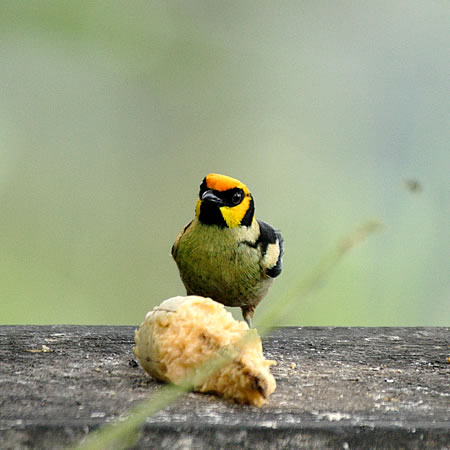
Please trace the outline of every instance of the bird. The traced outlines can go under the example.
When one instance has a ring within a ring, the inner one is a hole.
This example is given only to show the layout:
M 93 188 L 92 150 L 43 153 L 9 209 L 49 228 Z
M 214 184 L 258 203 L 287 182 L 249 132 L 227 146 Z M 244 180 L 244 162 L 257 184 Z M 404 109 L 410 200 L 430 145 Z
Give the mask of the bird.
M 274 279 L 281 274 L 284 249 L 284 242 L 280 231 L 263 221 L 255 218 L 255 206 L 253 197 L 247 186 L 237 179 L 224 175 L 211 173 L 202 180 L 195 208 L 195 218 L 188 223 L 176 237 L 171 253 L 178 267 L 181 279 L 186 289 L 187 295 L 196 295 L 210 298 L 227 306 L 241 308 L 244 319 L 251 328 L 255 308 L 267 293 Z

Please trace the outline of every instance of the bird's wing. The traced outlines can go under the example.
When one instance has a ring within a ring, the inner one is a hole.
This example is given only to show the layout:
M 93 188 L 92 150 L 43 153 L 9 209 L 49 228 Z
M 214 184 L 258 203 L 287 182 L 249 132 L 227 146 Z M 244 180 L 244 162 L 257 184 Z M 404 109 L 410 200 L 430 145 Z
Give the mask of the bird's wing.
M 175 257 L 180 240 L 189 228 L 193 222 L 195 220 L 191 220 L 183 229 L 177 236 L 173 245 L 171 251 L 172 256 L 175 258 Z
M 284 251 L 283 240 L 281 233 L 265 222 L 258 220 L 260 231 L 260 233 L 255 244 L 261 246 L 262 258 L 262 265 L 267 276 L 274 278 L 280 274 L 282 269 L 282 259 Z

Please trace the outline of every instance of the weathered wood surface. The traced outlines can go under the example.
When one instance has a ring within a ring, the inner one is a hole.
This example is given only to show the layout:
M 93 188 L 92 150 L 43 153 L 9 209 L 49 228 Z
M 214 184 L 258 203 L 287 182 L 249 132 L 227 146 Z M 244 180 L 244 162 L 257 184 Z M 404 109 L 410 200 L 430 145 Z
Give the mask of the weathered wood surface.
M 255 449 L 300 448 L 446 448 L 450 445 L 449 328 L 290 328 L 278 329 L 264 341 L 265 356 L 279 363 L 272 369 L 277 381 L 277 390 L 262 409 L 231 404 L 211 396 L 191 393 L 145 422 L 136 448 L 250 448 Z M 42 326 L 0 326 L 0 449 L 40 448 L 59 448 L 78 442 L 89 432 L 126 414 L 127 409 L 160 388 L 161 384 L 148 377 L 136 364 L 131 351 L 134 335 L 134 327 Z

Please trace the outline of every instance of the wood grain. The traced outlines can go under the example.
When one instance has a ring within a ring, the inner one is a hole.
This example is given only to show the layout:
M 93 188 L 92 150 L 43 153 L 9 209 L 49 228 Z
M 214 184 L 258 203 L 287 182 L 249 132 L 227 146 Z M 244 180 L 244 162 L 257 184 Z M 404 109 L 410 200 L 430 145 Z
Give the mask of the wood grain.
M 306 328 L 289 327 L 276 330 L 264 340 L 265 357 L 278 361 L 273 370 L 278 387 L 266 406 L 260 409 L 232 404 L 208 395 L 191 393 L 145 422 L 135 448 L 255 448 L 262 449 L 295 448 L 447 448 L 450 444 L 450 367 L 449 360 L 450 328 Z M 0 326 L 0 449 L 41 448 L 58 448 L 79 442 L 87 433 L 126 414 L 127 410 L 163 386 L 146 375 L 136 363 L 131 350 L 134 342 L 134 327 L 86 326 Z

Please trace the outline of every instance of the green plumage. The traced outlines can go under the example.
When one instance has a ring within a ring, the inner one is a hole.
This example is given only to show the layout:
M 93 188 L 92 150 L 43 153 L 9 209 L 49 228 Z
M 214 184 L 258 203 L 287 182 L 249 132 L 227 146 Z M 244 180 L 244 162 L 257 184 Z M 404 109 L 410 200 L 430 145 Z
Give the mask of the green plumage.
M 231 187 L 236 180 L 218 175 L 210 175 L 202 182 L 196 213 L 196 218 L 184 228 L 177 237 L 172 249 L 172 254 L 179 269 L 180 275 L 188 294 L 208 297 L 227 306 L 241 307 L 244 318 L 250 325 L 254 310 L 257 305 L 266 294 L 273 280 L 281 271 L 283 248 L 283 241 L 280 233 L 268 224 L 253 219 L 254 206 L 252 198 L 246 187 L 241 184 L 239 189 Z M 221 191 L 210 187 L 208 181 L 220 186 L 227 183 L 227 190 Z M 244 193 L 237 198 L 228 194 L 236 191 Z M 238 216 L 237 226 L 228 226 L 228 222 L 234 222 Z

